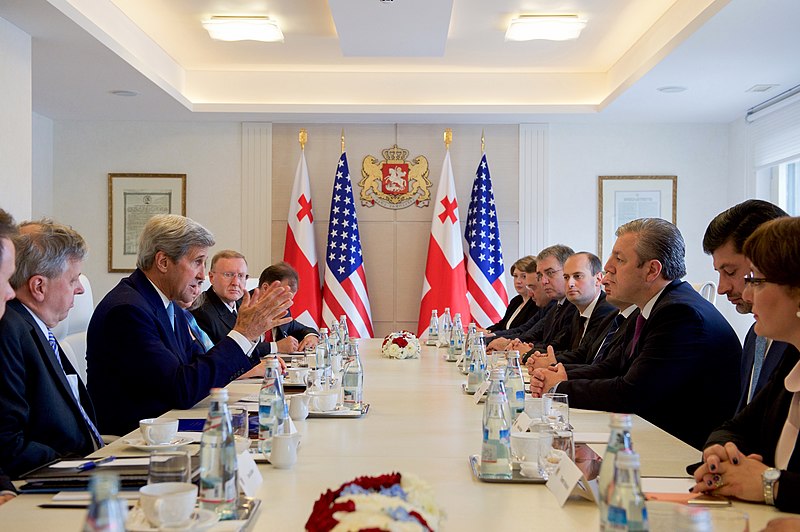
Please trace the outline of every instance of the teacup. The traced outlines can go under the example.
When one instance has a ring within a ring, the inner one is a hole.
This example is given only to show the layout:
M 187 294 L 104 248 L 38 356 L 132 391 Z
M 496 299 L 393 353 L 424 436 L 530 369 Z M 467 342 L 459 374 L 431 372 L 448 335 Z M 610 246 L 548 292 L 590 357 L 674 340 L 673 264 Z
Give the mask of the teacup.
M 198 487 L 191 483 L 179 482 L 166 482 L 164 483 L 150 484 L 140 488 L 140 504 L 148 521 L 153 527 L 174 526 L 189 522 L 194 510 L 198 491 Z
M 324 412 L 332 411 L 336 408 L 338 397 L 338 390 L 334 390 L 312 391 L 314 390 L 306 392 L 311 398 L 311 404 L 314 410 Z
M 286 384 L 295 384 L 300 385 L 305 384 L 309 371 L 308 367 L 291 367 L 287 368 L 288 374 L 286 380 Z
M 540 433 L 534 432 L 511 432 L 511 449 L 512 457 L 515 462 L 530 462 L 534 463 L 538 462 Z
M 178 430 L 178 419 L 156 418 L 146 418 L 139 421 L 140 431 L 145 442 L 149 445 L 159 445 L 168 444 L 174 440 Z

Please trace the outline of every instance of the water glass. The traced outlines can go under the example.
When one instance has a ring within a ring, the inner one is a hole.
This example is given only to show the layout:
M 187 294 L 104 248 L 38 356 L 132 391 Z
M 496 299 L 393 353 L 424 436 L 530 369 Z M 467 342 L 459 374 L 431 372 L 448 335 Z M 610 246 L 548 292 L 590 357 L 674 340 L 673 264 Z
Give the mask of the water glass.
M 542 395 L 542 416 L 555 430 L 570 429 L 569 418 L 569 403 L 567 394 L 561 393 L 546 393 Z
M 157 451 L 150 454 L 148 474 L 148 484 L 154 484 L 166 482 L 191 482 L 191 460 L 188 452 L 167 452 Z
M 539 454 L 538 458 L 539 472 L 540 476 L 546 480 L 554 473 L 559 466 L 562 460 L 568 459 L 574 461 L 574 441 L 572 432 L 567 430 L 550 430 L 541 433 L 539 439 Z
M 249 414 L 246 408 L 240 407 L 229 407 L 232 429 L 235 436 L 240 436 L 245 438 L 249 438 Z

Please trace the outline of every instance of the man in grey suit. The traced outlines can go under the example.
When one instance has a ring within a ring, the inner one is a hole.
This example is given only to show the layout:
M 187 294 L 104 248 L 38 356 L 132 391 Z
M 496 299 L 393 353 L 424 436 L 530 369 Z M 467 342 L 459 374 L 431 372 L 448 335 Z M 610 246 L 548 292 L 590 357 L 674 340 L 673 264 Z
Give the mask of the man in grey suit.
M 751 199 L 734 206 L 719 214 L 710 222 L 706 230 L 703 241 L 704 252 L 712 256 L 714 268 L 719 274 L 718 293 L 727 297 L 740 314 L 750 314 L 753 306 L 741 297 L 745 286 L 744 277 L 752 270 L 749 261 L 742 253 L 744 242 L 760 225 L 770 220 L 789 215 L 774 204 L 761 200 Z M 737 412 L 749 403 L 757 392 L 764 387 L 786 352 L 787 344 L 755 335 L 753 323 L 746 335 L 741 360 L 741 397 L 737 408 Z
M 104 445 L 94 424 L 94 408 L 84 385 L 50 330 L 66 317 L 73 304 L 74 296 L 84 292 L 79 277 L 87 249 L 84 239 L 71 228 L 48 221 L 42 221 L 31 225 L 14 239 L 16 250 L 16 270 L 10 279 L 16 298 L 9 302 L 0 323 L 0 415 L 0 467 L 14 477 L 60 457 L 85 455 Z

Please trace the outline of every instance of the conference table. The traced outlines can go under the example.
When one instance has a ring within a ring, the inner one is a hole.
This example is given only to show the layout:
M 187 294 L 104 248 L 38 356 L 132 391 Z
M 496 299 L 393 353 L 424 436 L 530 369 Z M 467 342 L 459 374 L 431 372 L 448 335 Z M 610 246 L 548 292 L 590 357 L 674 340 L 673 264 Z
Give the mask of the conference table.
M 545 529 L 549 531 L 598 530 L 598 508 L 591 502 L 573 497 L 561 508 L 551 492 L 542 484 L 505 484 L 480 482 L 473 477 L 467 457 L 480 453 L 483 408 L 461 390 L 465 379 L 454 363 L 443 360 L 444 350 L 423 346 L 420 359 L 397 360 L 380 357 L 380 339 L 365 339 L 359 343 L 364 372 L 364 400 L 370 404 L 369 413 L 357 419 L 311 418 L 294 423 L 302 439 L 297 462 L 291 470 L 279 470 L 268 464 L 259 465 L 264 481 L 256 495 L 263 502 L 252 530 L 302 530 L 315 500 L 324 492 L 361 475 L 377 475 L 390 472 L 413 473 L 429 483 L 435 490 L 436 500 L 446 514 L 440 528 L 447 530 L 522 530 Z M 699 459 L 698 451 L 635 415 L 632 431 L 634 446 L 641 458 L 642 477 L 688 478 L 683 468 Z M 53 495 L 25 494 L 0 507 L 0 529 L 18 531 L 80 530 L 86 510 L 42 509 L 37 505 L 49 502 Z M 609 413 L 572 409 L 570 423 L 580 432 L 608 432 Z M 783 514 L 769 506 L 734 502 L 733 509 L 749 513 L 751 531 L 761 530 L 770 519 Z M 94 453 L 93 458 L 109 455 L 124 456 L 142 454 L 119 440 Z M 258 392 L 258 383 L 233 382 L 228 386 L 231 402 Z M 206 418 L 208 398 L 189 410 L 175 410 L 164 414 L 168 417 Z M 189 445 L 190 452 L 196 452 L 199 445 Z M 593 446 L 602 452 L 604 445 Z

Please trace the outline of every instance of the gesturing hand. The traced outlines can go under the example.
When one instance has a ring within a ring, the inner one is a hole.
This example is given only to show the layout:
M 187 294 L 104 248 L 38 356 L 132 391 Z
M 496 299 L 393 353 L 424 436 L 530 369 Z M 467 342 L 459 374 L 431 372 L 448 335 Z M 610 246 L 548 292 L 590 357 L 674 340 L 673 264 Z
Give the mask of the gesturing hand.
M 237 320 L 234 329 L 252 341 L 256 341 L 267 330 L 282 325 L 291 321 L 291 317 L 287 315 L 287 309 L 292 305 L 292 297 L 289 290 L 276 281 L 264 290 L 255 289 L 252 296 L 245 292 L 243 300 L 238 310 Z

